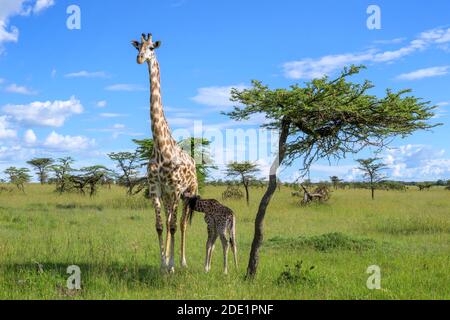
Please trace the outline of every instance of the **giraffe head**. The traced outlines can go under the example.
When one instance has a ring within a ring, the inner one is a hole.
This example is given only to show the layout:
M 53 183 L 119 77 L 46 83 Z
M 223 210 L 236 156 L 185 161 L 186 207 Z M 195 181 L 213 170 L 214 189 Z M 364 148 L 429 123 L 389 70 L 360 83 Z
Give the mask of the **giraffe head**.
M 160 46 L 162 42 L 158 41 L 153 42 L 151 33 L 149 33 L 146 40 L 146 38 L 145 34 L 142 34 L 141 38 L 141 42 L 134 40 L 131 42 L 134 47 L 139 51 L 137 58 L 137 64 L 141 64 L 147 61 L 150 62 L 155 58 L 155 54 L 154 50 Z

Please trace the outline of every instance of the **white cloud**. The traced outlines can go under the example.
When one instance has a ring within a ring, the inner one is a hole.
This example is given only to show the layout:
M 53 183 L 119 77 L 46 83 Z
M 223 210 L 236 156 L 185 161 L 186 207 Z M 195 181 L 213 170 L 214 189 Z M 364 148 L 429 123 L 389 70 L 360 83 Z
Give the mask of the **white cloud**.
M 31 89 L 24 86 L 20 86 L 16 84 L 11 84 L 5 88 L 5 91 L 11 93 L 15 93 L 25 95 L 35 95 L 37 92 Z
M 229 100 L 231 96 L 230 93 L 232 88 L 236 88 L 240 91 L 249 87 L 242 84 L 237 85 L 227 86 L 215 86 L 199 88 L 197 92 L 197 95 L 191 98 L 194 101 L 200 104 L 215 107 L 230 107 L 236 105 L 236 103 Z
M 18 122 L 30 125 L 46 126 L 51 127 L 61 127 L 64 123 L 66 119 L 75 114 L 81 114 L 83 111 L 83 107 L 78 99 L 72 96 L 69 100 L 63 101 L 58 100 L 42 102 L 38 101 L 23 105 L 7 105 L 2 108 L 4 112 Z
M 36 135 L 32 129 L 27 129 L 24 135 L 24 139 L 25 143 L 30 145 L 36 143 L 37 139 Z
M 124 129 L 125 127 L 125 125 L 121 124 L 114 124 L 113 127 L 113 129 Z
M 33 12 L 37 14 L 54 5 L 55 4 L 54 0 L 37 0 L 33 8 Z
M 145 91 L 146 89 L 140 85 L 134 84 L 116 84 L 108 86 L 105 89 L 109 91 Z
M 51 74 L 51 78 L 55 78 L 57 74 L 57 70 L 56 69 L 52 69 Z
M 101 71 L 94 72 L 90 72 L 85 70 L 77 72 L 75 72 L 66 74 L 65 77 L 70 78 L 107 78 L 108 76 L 105 72 Z
M 122 117 L 126 116 L 125 114 L 113 113 L 100 113 L 99 115 L 102 117 L 107 118 L 111 118 Z
M 84 150 L 95 146 L 95 139 L 90 139 L 84 136 L 80 136 L 60 135 L 54 131 L 50 133 L 43 143 L 44 147 L 57 151 L 75 151 Z
M 444 102 L 440 102 L 436 104 L 437 106 L 442 107 L 446 106 L 450 104 L 450 102 L 446 101 L 442 101 Z
M 96 104 L 97 107 L 102 108 L 106 107 L 107 105 L 107 101 L 105 100 L 100 100 L 102 101 L 97 101 Z
M 283 69 L 285 77 L 293 79 L 307 79 L 316 78 L 331 74 L 347 65 L 353 64 L 372 63 L 392 62 L 421 50 L 424 50 L 433 45 L 437 45 L 440 47 L 450 42 L 450 28 L 437 28 L 422 33 L 415 39 L 411 41 L 405 46 L 395 50 L 385 51 L 381 51 L 373 49 L 364 52 L 356 53 L 351 53 L 332 55 L 327 55 L 316 59 L 306 58 L 295 61 L 290 61 L 283 64 Z
M 398 80 L 417 80 L 425 78 L 440 76 L 448 74 L 450 66 L 440 66 L 438 67 L 433 67 L 416 70 L 408 73 L 401 74 L 395 78 Z
M 3 84 L 5 81 L 5 79 L 1 78 L 0 79 L 0 84 Z
M 395 148 L 389 149 L 383 156 L 383 162 L 387 164 L 390 170 L 390 176 L 396 179 L 415 180 L 435 180 L 441 178 L 446 178 L 450 177 L 450 159 L 444 158 L 445 150 L 441 149 L 436 149 L 429 145 L 408 144 Z
M 16 131 L 10 128 L 10 125 L 8 121 L 6 116 L 0 116 L 0 139 L 6 139 L 15 138 L 17 133 Z
M 2 51 L 2 44 L 8 42 L 17 42 L 19 37 L 19 32 L 18 28 L 14 26 L 10 26 L 10 19 L 15 16 L 19 15 L 24 16 L 28 16 L 32 13 L 37 14 L 43 11 L 54 4 L 54 0 L 1 0 L 0 11 L 0 54 Z
M 397 38 L 386 40 L 376 40 L 372 43 L 384 45 L 389 44 L 398 44 L 403 42 L 407 39 L 403 37 L 399 37 L 401 38 Z

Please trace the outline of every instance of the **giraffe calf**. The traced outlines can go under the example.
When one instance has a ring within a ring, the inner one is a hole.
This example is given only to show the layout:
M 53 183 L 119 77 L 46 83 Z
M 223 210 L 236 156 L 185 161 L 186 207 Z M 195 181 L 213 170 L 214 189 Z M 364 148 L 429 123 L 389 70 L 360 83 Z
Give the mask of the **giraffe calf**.
M 216 239 L 219 237 L 222 243 L 224 259 L 224 273 L 227 274 L 228 268 L 228 258 L 227 260 L 229 245 L 230 244 L 232 249 L 235 265 L 237 268 L 237 250 L 235 232 L 235 216 L 232 210 L 214 199 L 202 199 L 198 196 L 188 198 L 188 203 L 191 209 L 190 218 L 191 219 L 194 211 L 202 212 L 205 214 L 204 219 L 207 224 L 208 240 L 207 238 L 206 248 L 205 271 L 209 272 L 211 268 L 211 259 Z M 227 231 L 229 235 L 229 242 L 227 239 Z

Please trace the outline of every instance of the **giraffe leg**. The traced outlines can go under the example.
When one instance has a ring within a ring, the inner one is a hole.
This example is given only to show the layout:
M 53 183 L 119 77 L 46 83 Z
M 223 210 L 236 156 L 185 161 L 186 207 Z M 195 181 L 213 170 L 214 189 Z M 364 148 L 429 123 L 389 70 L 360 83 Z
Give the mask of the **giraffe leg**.
M 207 250 L 207 259 L 205 269 L 206 272 L 209 272 L 211 269 L 211 265 L 212 255 L 215 247 L 215 243 L 217 238 L 217 234 L 215 230 L 212 230 L 212 233 L 210 241 L 209 250 L 208 252 Z
M 156 221 L 155 225 L 158 236 L 159 242 L 160 251 L 161 263 L 161 269 L 165 269 L 167 267 L 164 249 L 163 234 L 163 225 L 161 217 L 161 205 L 160 200 L 157 196 L 152 198 L 154 208 L 155 208 Z
M 168 268 L 169 263 L 170 251 L 170 245 L 171 241 L 170 232 L 170 222 L 172 218 L 172 213 L 170 207 L 167 203 L 168 199 L 164 199 L 164 205 L 166 213 L 166 232 L 165 247 L 165 251 L 164 255 L 165 259 L 165 264 Z
M 226 238 L 226 236 L 225 231 L 221 232 L 220 233 L 220 239 L 222 243 L 224 260 L 224 274 L 227 274 L 228 272 L 228 259 L 227 259 L 229 244 Z
M 175 235 L 177 227 L 177 212 L 179 200 L 179 197 L 175 197 L 174 201 L 172 202 L 171 209 L 171 218 L 169 222 L 170 224 L 170 257 L 168 267 L 170 273 L 174 272 L 174 268 L 175 262 L 174 264 L 175 240 Z
M 230 242 L 234 260 L 235 267 L 238 268 L 237 250 L 236 237 L 236 232 L 235 225 L 236 223 L 235 218 L 233 215 L 231 222 L 230 231 L 229 229 L 230 237 Z
M 187 267 L 185 252 L 185 247 L 186 241 L 185 237 L 186 235 L 187 221 L 191 213 L 191 209 L 188 205 L 188 201 L 183 201 L 183 206 L 182 215 L 180 223 L 181 231 L 181 266 L 183 267 Z

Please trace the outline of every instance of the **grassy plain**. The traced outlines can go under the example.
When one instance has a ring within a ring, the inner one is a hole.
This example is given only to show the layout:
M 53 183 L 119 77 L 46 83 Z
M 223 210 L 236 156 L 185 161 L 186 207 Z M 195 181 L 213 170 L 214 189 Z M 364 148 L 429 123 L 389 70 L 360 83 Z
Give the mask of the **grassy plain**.
M 103 189 L 93 198 L 73 194 L 59 195 L 53 192 L 53 186 L 26 185 L 27 194 L 4 192 L 0 194 L 0 299 L 450 299 L 450 191 L 434 188 L 429 191 L 378 191 L 373 202 L 368 190 L 336 190 L 327 204 L 299 207 L 287 187 L 277 191 L 267 213 L 265 228 L 265 243 L 262 249 L 259 273 L 253 282 L 243 281 L 253 233 L 253 221 L 263 189 L 251 189 L 251 206 L 245 206 L 245 200 L 224 202 L 237 213 L 237 236 L 240 265 L 237 271 L 231 264 L 228 276 L 222 275 L 222 254 L 219 241 L 214 252 L 211 273 L 205 274 L 202 269 L 205 253 L 206 227 L 200 212 L 195 215 L 192 226 L 188 228 L 187 255 L 189 267 L 184 271 L 178 267 L 174 275 L 162 274 L 159 269 L 159 257 L 153 210 L 146 199 L 139 197 L 128 198 L 122 188 Z M 81 270 L 82 290 L 75 293 L 66 289 L 66 270 L 69 265 L 78 265 Z M 381 267 L 381 290 L 370 290 L 366 287 L 367 269 L 371 264 Z M 207 186 L 202 196 L 220 199 L 224 187 Z M 298 261 L 304 261 L 300 272 L 294 267 Z M 178 253 L 180 236 L 177 231 L 176 246 Z

